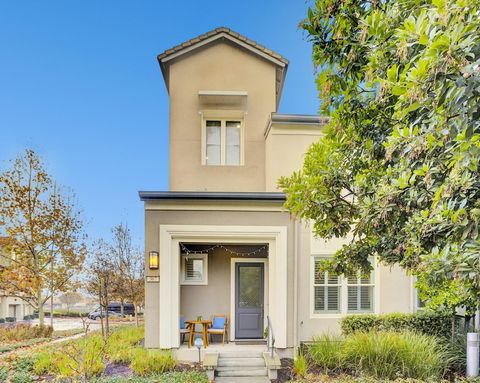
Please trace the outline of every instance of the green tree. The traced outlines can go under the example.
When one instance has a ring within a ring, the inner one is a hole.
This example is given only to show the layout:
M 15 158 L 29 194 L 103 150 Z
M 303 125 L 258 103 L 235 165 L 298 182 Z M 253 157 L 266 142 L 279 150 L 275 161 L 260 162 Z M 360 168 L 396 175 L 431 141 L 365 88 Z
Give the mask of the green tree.
M 478 0 L 398 0 L 394 1 L 362 0 L 317 0 L 300 26 L 307 32 L 313 46 L 313 61 L 318 70 L 317 84 L 322 102 L 320 110 L 330 118 L 323 137 L 308 150 L 302 169 L 278 183 L 287 194 L 286 206 L 299 217 L 313 221 L 314 234 L 327 238 L 344 236 L 352 230 L 354 239 L 338 251 L 331 266 L 343 273 L 359 268 L 368 269 L 368 256 L 375 254 L 384 264 L 398 264 L 419 276 L 422 298 L 435 299 L 435 291 L 443 295 L 445 286 L 454 286 L 466 297 L 462 302 L 444 297 L 444 305 L 475 305 L 480 283 L 480 245 L 478 234 L 480 211 L 480 177 L 478 165 L 480 154 L 480 23 Z

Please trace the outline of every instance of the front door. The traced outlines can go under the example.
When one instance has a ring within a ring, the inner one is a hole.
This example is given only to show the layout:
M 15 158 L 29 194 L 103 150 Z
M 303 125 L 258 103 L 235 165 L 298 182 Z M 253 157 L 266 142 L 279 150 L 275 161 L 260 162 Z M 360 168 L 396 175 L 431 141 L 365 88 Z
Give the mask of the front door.
M 235 330 L 235 337 L 239 339 L 259 339 L 263 338 L 264 308 L 264 263 L 236 263 L 235 271 L 236 275 Z

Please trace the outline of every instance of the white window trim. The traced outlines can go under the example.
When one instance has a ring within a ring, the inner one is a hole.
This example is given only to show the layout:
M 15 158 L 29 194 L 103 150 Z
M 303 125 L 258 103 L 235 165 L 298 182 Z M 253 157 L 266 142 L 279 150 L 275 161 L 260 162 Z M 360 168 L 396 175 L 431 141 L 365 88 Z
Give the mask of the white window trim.
M 180 285 L 208 285 L 208 254 L 181 254 L 181 266 Z M 187 257 L 194 259 L 199 259 L 203 260 L 203 273 L 202 277 L 203 277 L 201 281 L 185 280 L 185 263 Z
M 233 111 L 212 111 L 208 112 L 202 112 L 202 131 L 201 160 L 201 164 L 207 166 L 226 166 L 231 167 L 244 166 L 245 158 L 245 144 L 244 146 L 245 138 L 245 120 L 243 112 Z M 220 150 L 221 150 L 220 163 L 219 165 L 207 165 L 206 148 L 206 120 L 217 120 L 221 121 Z M 238 165 L 226 165 L 226 121 L 240 121 L 240 161 Z
M 426 307 L 421 307 L 418 305 L 419 301 L 418 289 L 416 288 L 417 278 L 413 276 L 412 277 L 412 302 L 413 300 L 412 304 L 413 312 L 417 312 L 422 311 L 426 309 Z
M 373 303 L 373 309 L 370 311 L 348 311 L 348 279 L 344 276 L 340 276 L 340 283 L 341 287 L 340 292 L 340 312 L 323 312 L 315 311 L 314 302 L 314 281 L 315 259 L 320 258 L 332 258 L 333 255 L 329 254 L 311 254 L 310 261 L 310 294 L 309 298 L 310 312 L 310 319 L 318 319 L 341 318 L 347 315 L 376 314 L 380 313 L 379 306 L 380 297 L 379 290 L 380 292 L 379 266 L 374 256 L 372 264 L 373 268 L 372 272 L 373 276 L 373 291 L 372 295 Z

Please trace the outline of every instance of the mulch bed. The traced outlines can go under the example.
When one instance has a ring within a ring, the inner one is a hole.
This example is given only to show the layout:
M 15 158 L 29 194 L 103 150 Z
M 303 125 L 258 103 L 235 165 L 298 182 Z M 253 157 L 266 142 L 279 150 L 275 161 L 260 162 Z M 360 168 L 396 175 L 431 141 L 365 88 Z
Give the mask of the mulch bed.
M 293 359 L 287 358 L 282 358 L 281 361 L 281 369 L 278 370 L 277 374 L 277 378 L 276 380 L 272 380 L 273 383 L 284 383 L 289 381 L 293 379 L 294 375 L 293 368 Z
M 105 369 L 102 375 L 102 376 L 113 377 L 129 377 L 133 375 L 133 373 L 129 365 L 125 364 L 108 363 L 105 365 Z

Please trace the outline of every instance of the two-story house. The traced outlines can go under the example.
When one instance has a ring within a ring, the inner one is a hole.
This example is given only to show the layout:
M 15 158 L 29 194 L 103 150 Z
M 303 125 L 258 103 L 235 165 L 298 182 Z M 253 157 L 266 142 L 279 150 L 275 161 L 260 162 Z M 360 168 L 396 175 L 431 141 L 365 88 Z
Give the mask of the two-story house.
M 300 168 L 307 148 L 321 136 L 326 119 L 315 115 L 298 115 L 277 113 L 288 66 L 287 59 L 267 48 L 227 28 L 218 28 L 165 51 L 157 57 L 170 98 L 170 191 L 140 191 L 140 199 L 144 202 L 145 220 L 145 262 L 146 268 L 145 347 L 180 350 L 179 319 L 209 318 L 215 314 L 229 314 L 228 338 L 232 342 L 263 340 L 269 317 L 276 341 L 275 346 L 280 355 L 291 355 L 296 346 L 325 331 L 339 331 L 339 318 L 350 313 L 412 312 L 416 309 L 412 279 L 399 269 L 375 265 L 370 278 L 331 276 L 319 271 L 320 262 L 333 254 L 348 238 L 327 241 L 313 236 L 308 224 L 295 218 L 283 206 L 286 197 L 277 188 L 277 179 Z

